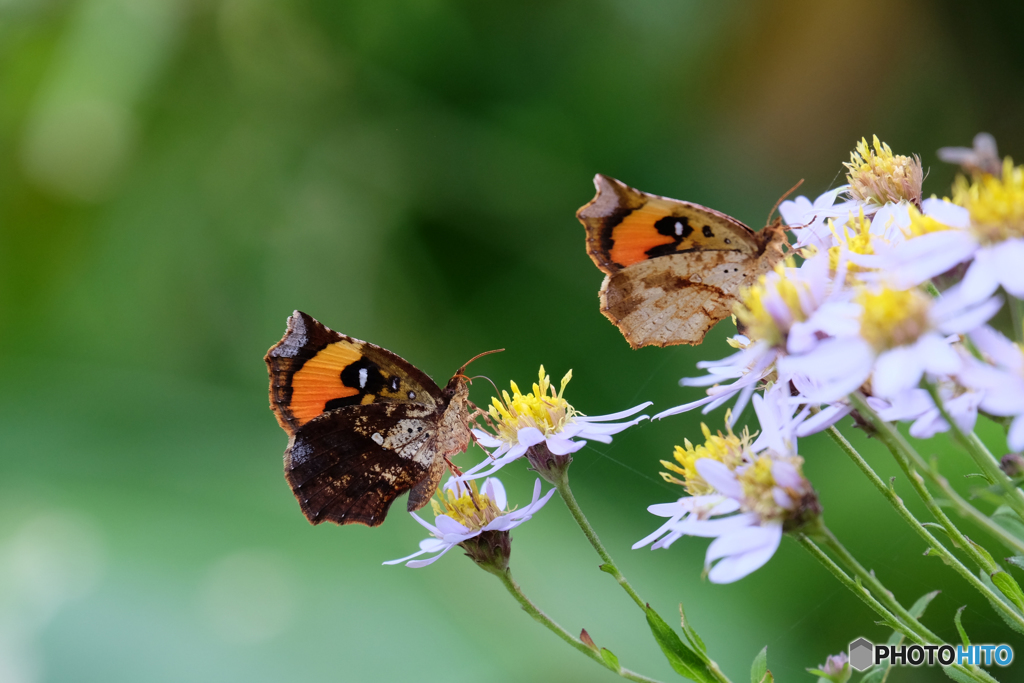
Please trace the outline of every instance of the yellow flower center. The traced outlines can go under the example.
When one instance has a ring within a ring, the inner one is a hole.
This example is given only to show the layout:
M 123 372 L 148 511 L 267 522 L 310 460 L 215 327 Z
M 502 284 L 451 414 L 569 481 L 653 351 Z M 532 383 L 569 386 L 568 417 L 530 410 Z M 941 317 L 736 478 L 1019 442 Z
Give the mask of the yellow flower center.
M 564 390 L 573 375 L 571 370 L 562 378 L 559 391 L 556 393 L 543 366 L 540 366 L 538 383 L 534 383 L 530 393 L 522 394 L 515 382 L 510 382 L 512 394 L 503 391 L 501 400 L 495 397 L 489 407 L 489 413 L 496 423 L 497 438 L 509 443 L 517 443 L 517 434 L 519 429 L 530 427 L 538 428 L 546 437 L 562 430 L 567 422 L 578 413 L 563 397 Z
M 455 492 L 448 488 L 439 489 L 438 494 L 440 500 L 431 498 L 431 506 L 435 516 L 445 515 L 460 523 L 471 530 L 475 531 L 480 529 L 504 513 L 484 494 L 480 493 L 475 481 L 471 480 L 468 484 L 460 483 L 456 485 L 461 495 L 457 496 Z
M 683 446 L 676 446 L 673 455 L 678 464 L 662 459 L 661 464 L 671 472 L 682 475 L 683 479 L 679 479 L 668 472 L 661 472 L 662 478 L 667 482 L 683 486 L 689 494 L 694 496 L 714 493 L 714 488 L 702 479 L 694 463 L 701 459 L 708 458 L 721 462 L 733 470 L 746 460 L 750 437 L 746 427 L 739 437 L 734 434 L 731 428 L 727 427 L 728 433 L 724 434 L 720 431 L 716 434 L 712 434 L 706 424 L 702 423 L 701 427 L 706 443 L 695 446 L 686 438 Z M 727 410 L 726 419 L 727 425 L 731 416 L 731 412 Z
M 1024 237 L 1024 167 L 1014 167 L 1011 159 L 1007 157 L 1004 162 L 1003 173 L 1001 179 L 991 175 L 982 175 L 970 184 L 960 176 L 954 186 L 954 200 L 969 210 L 971 221 L 971 228 L 983 243 L 997 243 L 1008 239 Z
M 888 145 L 880 142 L 877 136 L 873 136 L 873 141 L 871 147 L 863 137 L 851 154 L 851 161 L 844 164 L 848 171 L 847 179 L 850 185 L 850 195 L 859 200 L 876 204 L 880 206 L 890 202 L 896 203 L 904 200 L 920 206 L 923 170 L 919 156 L 909 157 L 901 155 L 894 155 Z
M 838 241 L 845 244 L 849 252 L 857 254 L 875 254 L 872 242 L 875 237 L 870 231 L 872 221 L 865 216 L 862 208 L 857 216 L 850 215 L 848 221 L 844 224 L 842 234 L 837 229 L 833 221 L 829 219 L 828 223 L 832 233 Z M 829 249 L 830 268 L 833 273 L 837 270 L 842 246 L 837 245 Z M 848 273 L 858 272 L 864 269 L 852 263 L 847 263 Z
M 762 275 L 756 284 L 740 291 L 738 300 L 734 306 L 734 314 L 745 329 L 746 335 L 753 340 L 763 340 L 775 346 L 783 343 L 792 323 L 807 320 L 800 302 L 800 292 L 796 283 L 786 277 L 784 265 L 780 263 L 776 266 L 773 277 Z M 780 313 L 783 307 L 789 311 L 790 320 L 780 320 L 774 315 Z M 794 266 L 790 263 L 785 265 Z
M 743 511 L 756 513 L 762 520 L 780 519 L 784 518 L 793 511 L 780 507 L 773 494 L 773 489 L 778 486 L 772 474 L 772 464 L 780 458 L 774 459 L 768 455 L 760 455 L 753 463 L 736 474 L 744 492 Z M 803 459 L 798 456 L 781 458 L 792 465 L 802 474 Z M 781 487 L 795 503 L 801 498 L 803 492 Z
M 916 341 L 923 333 L 931 329 L 929 314 L 931 301 L 929 297 L 917 289 L 902 291 L 884 289 L 877 294 L 865 289 L 858 294 L 856 301 L 864 307 L 861 316 L 861 336 L 865 339 L 879 352 Z

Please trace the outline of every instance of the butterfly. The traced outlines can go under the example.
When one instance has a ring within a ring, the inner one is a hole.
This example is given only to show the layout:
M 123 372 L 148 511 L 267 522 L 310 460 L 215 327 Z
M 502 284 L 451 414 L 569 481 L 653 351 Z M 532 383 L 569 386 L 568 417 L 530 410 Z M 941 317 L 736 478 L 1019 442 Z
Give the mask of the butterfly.
M 465 451 L 471 438 L 468 381 L 463 366 L 442 390 L 430 377 L 399 356 L 379 346 L 335 332 L 308 315 L 297 310 L 288 318 L 286 334 L 265 356 L 270 378 L 270 404 L 280 425 L 290 437 L 284 456 L 285 476 L 305 516 L 313 524 L 329 521 L 339 524 L 381 525 L 393 500 L 409 490 L 408 511 L 415 511 L 430 502 L 451 456 Z
M 714 324 L 732 313 L 732 307 L 741 289 L 749 286 L 783 259 L 788 242 L 784 228 L 778 220 L 758 233 L 732 217 L 700 205 L 645 193 L 599 173 L 594 179 L 597 195 L 576 213 L 586 230 L 587 251 L 598 268 L 606 274 L 599 294 L 602 313 L 617 326 L 633 349 L 649 345 L 699 344 Z

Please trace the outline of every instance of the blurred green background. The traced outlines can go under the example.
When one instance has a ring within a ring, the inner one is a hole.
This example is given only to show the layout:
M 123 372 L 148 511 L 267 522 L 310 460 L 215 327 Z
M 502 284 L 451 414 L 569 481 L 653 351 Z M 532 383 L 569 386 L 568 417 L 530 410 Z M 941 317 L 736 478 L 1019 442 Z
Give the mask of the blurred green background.
M 413 551 L 423 532 L 398 504 L 383 528 L 309 526 L 281 477 L 285 438 L 268 409 L 263 355 L 297 307 L 345 333 L 391 348 L 443 383 L 468 357 L 491 348 L 509 349 L 474 366 L 500 384 L 528 385 L 543 362 L 556 380 L 573 368 L 568 397 L 583 412 L 600 415 L 652 399 L 660 410 L 700 395 L 677 385 L 699 359 L 723 356 L 728 323 L 713 331 L 704 347 L 632 350 L 596 308 L 601 275 L 588 259 L 574 211 L 592 196 L 591 176 L 601 171 L 647 191 L 701 202 L 760 227 L 776 199 L 801 177 L 811 197 L 843 181 L 841 164 L 857 139 L 876 133 L 900 153 L 920 153 L 928 173 L 925 194 L 946 192 L 954 173 L 934 157 L 939 145 L 967 145 L 979 129 L 995 134 L 1003 152 L 1024 157 L 1024 54 L 1020 49 L 1021 4 L 863 0 L 859 3 L 575 0 L 511 3 L 428 0 L 333 2 L 254 0 L 0 0 L 0 458 L 0 683 L 55 681 L 615 681 L 529 620 L 494 579 L 455 552 L 427 569 L 380 566 Z M 717 587 L 699 578 L 706 541 L 685 538 L 668 551 L 630 551 L 629 546 L 659 524 L 644 508 L 680 495 L 656 475 L 674 444 L 699 435 L 699 415 L 639 427 L 579 453 L 571 473 L 579 501 L 636 587 L 671 623 L 680 600 L 727 674 L 741 682 L 762 646 L 779 680 L 814 680 L 805 672 L 861 634 L 878 641 L 887 635 L 868 611 L 788 538 L 768 566 L 736 584 Z M 906 602 L 941 587 L 925 622 L 951 641 L 956 607 L 975 642 L 1003 642 L 1007 628 L 938 561 L 922 557 L 923 546 L 829 442 L 813 437 L 801 445 L 831 527 Z M 598 560 L 557 499 L 515 534 L 511 567 L 526 592 L 571 632 L 584 627 L 627 666 L 667 681 L 674 679 L 633 604 L 597 566 Z M 524 503 L 534 478 L 519 465 L 502 473 L 513 499 Z M 929 446 L 956 482 L 968 468 L 939 441 Z M 893 680 L 940 680 L 938 671 L 904 669 Z M 864 443 L 882 474 L 896 474 L 889 460 Z M 485 403 L 490 387 L 478 381 L 471 396 Z M 468 467 L 483 456 L 477 449 L 456 461 Z

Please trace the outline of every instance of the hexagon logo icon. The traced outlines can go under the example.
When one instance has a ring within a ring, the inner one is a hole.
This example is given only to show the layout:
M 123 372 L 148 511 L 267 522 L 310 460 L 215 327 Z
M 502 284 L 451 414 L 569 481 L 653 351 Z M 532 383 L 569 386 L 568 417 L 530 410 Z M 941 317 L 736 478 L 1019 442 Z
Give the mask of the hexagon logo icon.
M 862 637 L 850 643 L 848 652 L 850 667 L 861 673 L 873 665 L 873 643 Z

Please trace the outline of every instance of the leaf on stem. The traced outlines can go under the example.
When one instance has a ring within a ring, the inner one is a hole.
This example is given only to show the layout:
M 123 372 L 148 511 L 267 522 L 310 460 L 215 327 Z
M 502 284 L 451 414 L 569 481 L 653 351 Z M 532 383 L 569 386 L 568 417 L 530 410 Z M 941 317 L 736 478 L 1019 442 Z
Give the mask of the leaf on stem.
M 919 619 L 923 616 L 925 610 L 934 598 L 942 592 L 939 590 L 935 590 L 924 595 L 915 602 L 908 610 L 910 614 Z
M 1016 582 L 1008 572 L 1000 570 L 991 575 L 992 582 L 999 590 L 1003 595 L 1007 597 L 1016 608 L 1018 612 L 1024 613 L 1024 593 Z
M 709 663 L 706 647 L 696 630 L 692 628 L 685 616 L 682 603 L 680 603 L 679 608 L 681 623 L 681 627 L 691 646 L 697 653 L 705 663 Z
M 582 629 L 580 635 L 580 639 L 587 647 L 596 652 L 600 650 L 589 634 L 586 629 Z
M 957 610 L 954 618 L 954 622 L 961 639 L 962 643 L 965 648 L 969 647 L 971 643 L 962 625 L 961 618 L 962 613 L 966 608 L 966 604 Z
M 668 625 L 648 604 L 645 609 L 649 626 L 656 641 L 663 652 L 672 668 L 681 675 L 699 683 L 715 683 L 715 678 L 709 668 L 702 660 L 698 654 L 682 642 L 678 635 Z
M 767 666 L 767 646 L 765 646 L 758 654 L 753 661 L 751 669 L 751 683 L 773 683 L 774 679 Z
M 611 651 L 606 648 L 601 648 L 600 653 L 601 657 L 609 668 L 617 673 L 621 672 L 621 668 L 617 656 L 612 653 Z
M 991 514 L 991 519 L 1015 537 L 1024 541 L 1024 522 L 1009 506 L 1001 505 Z

